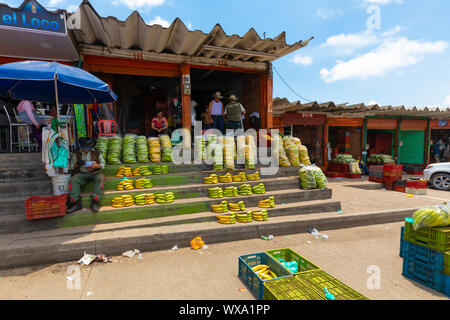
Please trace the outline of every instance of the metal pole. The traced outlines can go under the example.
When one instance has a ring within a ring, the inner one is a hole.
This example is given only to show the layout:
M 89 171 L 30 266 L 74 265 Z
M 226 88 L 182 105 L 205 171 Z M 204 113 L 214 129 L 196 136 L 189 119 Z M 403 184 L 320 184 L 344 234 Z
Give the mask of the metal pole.
M 59 120 L 59 98 L 57 82 L 57 75 L 56 75 L 54 80 L 55 86 L 55 95 L 56 105 L 57 117 L 58 122 Z

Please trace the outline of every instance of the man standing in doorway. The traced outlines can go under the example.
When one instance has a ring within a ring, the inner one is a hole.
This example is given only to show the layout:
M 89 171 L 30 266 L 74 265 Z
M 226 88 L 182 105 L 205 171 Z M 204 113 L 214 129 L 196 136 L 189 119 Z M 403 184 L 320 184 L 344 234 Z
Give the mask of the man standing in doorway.
M 242 118 L 243 114 L 245 116 L 246 112 L 244 108 L 241 103 L 237 102 L 238 98 L 234 95 L 229 96 L 230 103 L 225 107 L 225 112 L 224 112 L 227 122 L 227 129 L 231 129 L 235 130 L 239 129 L 243 129 L 242 122 Z
M 223 103 L 221 101 L 222 97 L 220 92 L 217 92 L 213 95 L 214 99 L 210 102 L 209 107 L 209 112 L 211 119 L 212 117 L 213 124 L 213 128 L 220 130 L 223 134 L 225 130 L 224 113 Z

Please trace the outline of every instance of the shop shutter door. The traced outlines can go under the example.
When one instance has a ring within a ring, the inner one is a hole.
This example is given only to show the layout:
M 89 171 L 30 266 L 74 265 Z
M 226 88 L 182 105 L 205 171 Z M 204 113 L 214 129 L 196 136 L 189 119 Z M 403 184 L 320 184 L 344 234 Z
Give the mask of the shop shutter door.
M 423 164 L 424 162 L 425 135 L 425 131 L 401 131 L 401 141 L 403 141 L 403 146 L 400 147 L 400 163 L 405 164 Z

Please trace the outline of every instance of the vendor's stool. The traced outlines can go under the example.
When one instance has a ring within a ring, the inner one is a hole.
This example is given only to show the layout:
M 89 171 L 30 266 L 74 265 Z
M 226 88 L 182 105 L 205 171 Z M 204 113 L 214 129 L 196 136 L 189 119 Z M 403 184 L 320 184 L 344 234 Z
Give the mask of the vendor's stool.
M 9 135 L 8 140 L 9 138 L 10 151 L 12 154 L 13 150 L 13 146 L 16 145 L 18 146 L 20 152 L 22 152 L 23 147 L 21 145 L 19 141 L 19 128 L 22 127 L 26 128 L 27 136 L 26 144 L 28 149 L 28 152 L 31 152 L 31 148 L 32 146 L 30 140 L 30 134 L 29 125 L 25 123 L 20 122 L 19 123 L 18 118 L 16 113 L 14 109 L 14 116 L 15 120 L 11 117 L 5 105 L 3 107 L 9 122 Z M 17 140 L 18 141 L 14 142 L 14 131 L 16 131 L 17 135 L 16 136 Z M 17 130 L 13 130 L 13 128 L 17 129 Z

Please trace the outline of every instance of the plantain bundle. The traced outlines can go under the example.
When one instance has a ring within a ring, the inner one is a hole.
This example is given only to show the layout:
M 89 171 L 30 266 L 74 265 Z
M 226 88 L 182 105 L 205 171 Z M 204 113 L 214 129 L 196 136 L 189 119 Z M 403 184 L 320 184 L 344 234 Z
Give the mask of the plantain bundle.
M 268 214 L 267 210 L 263 210 L 260 212 L 252 212 L 252 216 L 253 220 L 258 221 L 268 221 Z
M 206 141 L 204 137 L 202 136 L 196 136 L 194 139 L 194 159 L 199 160 L 205 160 L 204 154 L 205 156 L 206 154 Z
M 235 204 L 236 203 L 228 203 L 228 206 L 229 210 L 236 212 L 241 211 L 245 211 L 246 209 L 244 201 L 239 201 L 239 202 Z
M 223 154 L 222 145 L 220 144 L 215 144 L 211 145 L 214 147 L 214 163 L 213 168 L 214 166 L 214 171 L 219 171 L 224 170 L 223 159 Z
M 256 194 L 265 194 L 265 192 L 266 194 L 265 185 L 261 183 L 257 185 L 252 188 L 253 193 Z
M 235 168 L 234 162 L 235 160 L 235 146 L 234 137 L 230 136 L 226 136 L 224 139 L 223 150 L 224 159 L 225 167 L 226 170 L 234 170 Z
M 273 196 L 272 196 L 267 199 L 259 201 L 258 203 L 258 207 L 263 208 L 275 208 L 275 200 Z
M 170 137 L 167 135 L 162 135 L 160 138 L 160 142 L 162 150 L 162 161 L 165 162 L 172 162 L 172 145 Z
M 278 160 L 280 168 L 281 167 L 290 167 L 291 165 L 287 156 L 284 149 L 283 142 L 283 141 L 280 135 L 273 135 L 272 138 L 272 142 L 274 151 L 274 155 Z
M 217 175 L 215 174 L 211 174 L 210 176 L 206 177 L 203 178 L 203 183 L 206 184 L 215 184 L 219 183 L 219 180 Z
M 153 180 L 149 179 L 141 178 L 143 179 L 136 180 L 135 184 L 135 188 L 138 189 L 146 189 L 154 187 L 153 186 L 152 181 Z
M 218 223 L 225 224 L 235 224 L 236 222 L 236 215 L 233 211 L 231 214 L 225 215 L 220 215 L 216 216 L 217 220 Z
M 129 164 L 133 164 L 137 163 L 136 154 L 136 143 L 137 137 L 138 136 L 130 134 L 126 134 L 123 140 L 122 159 L 123 163 Z
M 253 221 L 253 219 L 252 212 L 251 211 L 242 214 L 236 213 L 236 221 L 240 223 L 249 223 Z
M 222 201 L 222 203 L 216 205 L 212 204 L 211 207 L 212 212 L 217 213 L 225 213 L 229 211 L 228 205 L 227 201 Z
M 298 145 L 294 142 L 294 138 L 289 136 L 287 136 L 283 138 L 284 147 L 288 157 L 290 164 L 295 167 L 300 167 L 301 163 L 300 162 Z
M 256 161 L 257 151 L 256 146 L 255 137 L 251 135 L 247 136 L 246 136 L 245 157 L 245 167 L 248 169 L 254 169 L 256 165 Z
M 121 177 L 121 178 L 125 177 L 129 177 L 133 176 L 132 169 L 129 167 L 121 166 L 118 170 L 116 174 L 116 177 Z
M 148 163 L 149 161 L 149 151 L 147 142 L 147 138 L 144 136 L 139 136 L 136 140 L 136 141 L 137 161 L 141 163 Z
M 237 153 L 236 151 L 237 156 L 238 164 L 242 164 L 246 163 L 246 140 L 245 136 L 241 135 L 236 137 L 236 145 Z
M 146 198 L 145 194 L 139 194 L 141 195 L 136 195 L 134 198 L 134 200 L 135 204 L 140 206 L 145 205 L 146 205 Z
M 252 174 L 247 174 L 246 177 L 248 181 L 259 181 L 261 179 L 260 176 L 259 172 L 257 171 Z
M 223 194 L 226 197 L 237 197 L 239 195 L 238 191 L 238 187 L 225 187 Z
M 121 137 L 117 136 L 116 136 L 109 138 L 108 149 L 107 162 L 112 165 L 121 163 L 122 145 L 123 141 Z
M 112 207 L 117 208 L 127 207 L 131 206 L 135 204 L 133 196 L 129 195 L 121 195 L 123 196 L 114 197 L 112 200 Z
M 149 166 L 142 166 L 138 167 L 133 170 L 133 174 L 136 173 L 135 175 L 138 176 L 147 176 L 152 175 L 152 171 L 150 170 Z
M 161 175 L 168 174 L 169 170 L 168 166 L 157 166 L 152 169 L 152 173 L 155 175 Z
M 218 187 L 214 188 L 209 188 L 208 191 L 209 197 L 214 198 L 223 198 L 224 195 L 223 190 L 222 188 Z
M 241 173 L 232 176 L 232 181 L 235 182 L 246 182 L 247 180 L 247 176 L 245 172 L 241 172 Z
M 125 178 L 124 179 L 120 181 L 117 185 L 116 190 L 121 191 L 125 191 L 132 190 L 134 189 L 134 185 L 133 180 L 132 180 Z
M 161 161 L 161 150 L 160 139 L 156 137 L 152 137 L 147 140 L 150 156 L 150 158 L 151 162 L 156 163 L 160 163 Z
M 145 204 L 148 205 L 154 204 L 156 203 L 156 199 L 155 194 L 151 193 L 147 193 L 149 194 L 145 194 Z
M 108 137 L 99 137 L 97 141 L 96 147 L 101 153 L 104 158 L 107 158 L 108 152 L 107 154 L 108 149 L 109 139 Z
M 247 184 L 243 184 L 238 187 L 238 194 L 244 196 L 249 196 L 253 194 L 251 185 Z
M 229 183 L 233 182 L 233 179 L 230 173 L 227 173 L 227 174 L 223 176 L 219 176 L 218 179 L 219 177 L 219 182 L 222 183 Z

